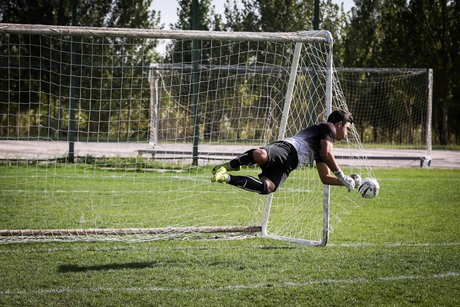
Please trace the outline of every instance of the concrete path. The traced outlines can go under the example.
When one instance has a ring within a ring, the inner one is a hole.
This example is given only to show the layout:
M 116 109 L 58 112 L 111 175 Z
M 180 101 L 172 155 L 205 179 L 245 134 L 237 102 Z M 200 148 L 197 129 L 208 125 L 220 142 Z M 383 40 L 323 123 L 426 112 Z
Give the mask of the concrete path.
M 67 156 L 69 146 L 67 142 L 31 141 L 0 141 L 0 159 L 29 159 L 44 160 Z M 144 151 L 144 157 L 148 157 L 153 147 L 147 143 L 97 143 L 75 142 L 75 156 L 81 156 L 104 157 L 137 157 L 139 154 L 139 150 Z M 372 167 L 420 167 L 420 158 L 426 156 L 426 150 L 378 149 L 366 149 L 359 154 L 369 156 L 368 165 Z M 199 145 L 200 155 L 209 159 L 228 159 L 253 147 L 252 146 L 232 145 Z M 431 167 L 436 168 L 460 168 L 460 151 L 440 150 L 433 150 L 431 154 Z M 156 156 L 179 155 L 176 153 L 191 153 L 193 149 L 191 144 L 180 144 L 162 144 L 155 147 L 155 150 L 163 153 Z M 350 159 L 340 157 L 347 157 L 351 154 L 345 149 L 335 148 L 335 154 L 341 164 L 345 166 L 349 163 Z M 164 152 L 175 152 L 174 154 Z

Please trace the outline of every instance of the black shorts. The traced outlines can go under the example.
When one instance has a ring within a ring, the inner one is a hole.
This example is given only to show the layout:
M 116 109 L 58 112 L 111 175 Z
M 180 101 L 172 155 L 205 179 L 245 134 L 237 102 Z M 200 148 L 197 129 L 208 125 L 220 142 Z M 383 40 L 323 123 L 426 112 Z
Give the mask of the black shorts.
M 268 161 L 264 165 L 260 166 L 262 170 L 261 174 L 259 174 L 259 178 L 265 177 L 271 180 L 275 185 L 276 189 L 284 182 L 285 182 L 291 172 L 297 167 L 298 163 L 298 158 L 297 153 L 295 149 L 291 144 L 284 141 L 278 141 L 261 148 L 263 148 L 267 153 L 268 155 Z

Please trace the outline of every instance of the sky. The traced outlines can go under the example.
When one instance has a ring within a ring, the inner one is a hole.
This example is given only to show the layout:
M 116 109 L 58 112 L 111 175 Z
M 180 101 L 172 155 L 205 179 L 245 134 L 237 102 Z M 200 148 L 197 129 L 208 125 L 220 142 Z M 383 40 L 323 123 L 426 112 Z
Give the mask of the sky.
M 161 11 L 161 18 L 160 23 L 164 25 L 166 29 L 170 29 L 169 25 L 177 23 L 177 16 L 178 0 L 154 0 L 152 7 L 155 11 Z M 223 16 L 225 0 L 211 0 L 212 4 L 216 6 L 216 12 L 221 14 Z M 354 4 L 354 0 L 333 0 L 332 2 L 339 4 L 343 3 L 345 12 L 348 12 Z

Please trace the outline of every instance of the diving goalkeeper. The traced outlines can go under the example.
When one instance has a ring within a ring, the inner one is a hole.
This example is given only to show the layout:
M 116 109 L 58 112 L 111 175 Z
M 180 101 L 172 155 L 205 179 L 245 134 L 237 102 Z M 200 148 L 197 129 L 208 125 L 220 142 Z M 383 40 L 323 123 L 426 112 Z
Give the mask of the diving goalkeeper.
M 300 166 L 310 164 L 315 160 L 320 179 L 324 184 L 345 186 L 350 193 L 355 187 L 355 180 L 342 172 L 334 156 L 333 149 L 334 142 L 346 139 L 350 127 L 353 122 L 352 114 L 342 110 L 336 110 L 329 115 L 327 122 L 313 125 L 301 131 L 297 135 L 270 144 L 264 147 L 254 148 L 231 160 L 213 168 L 211 182 L 227 183 L 245 190 L 262 194 L 269 194 L 275 192 L 280 185 L 285 182 L 292 171 Z M 241 166 L 258 164 L 262 171 L 258 177 L 229 175 L 228 171 L 239 171 Z

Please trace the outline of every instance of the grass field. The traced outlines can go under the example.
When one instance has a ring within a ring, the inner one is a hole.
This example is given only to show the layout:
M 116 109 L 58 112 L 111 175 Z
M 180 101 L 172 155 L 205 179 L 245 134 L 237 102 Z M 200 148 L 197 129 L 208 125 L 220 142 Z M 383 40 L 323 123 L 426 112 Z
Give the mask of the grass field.
M 381 183 L 381 193 L 376 199 L 363 203 L 349 210 L 350 214 L 341 216 L 341 223 L 335 225 L 329 245 L 323 248 L 314 248 L 292 243 L 256 238 L 241 240 L 179 240 L 129 243 L 115 242 L 83 243 L 12 243 L 0 245 L 0 305 L 5 306 L 99 306 L 204 305 L 208 306 L 261 305 L 269 306 L 316 305 L 389 305 L 460 306 L 460 170 L 412 169 L 376 169 L 375 173 Z

